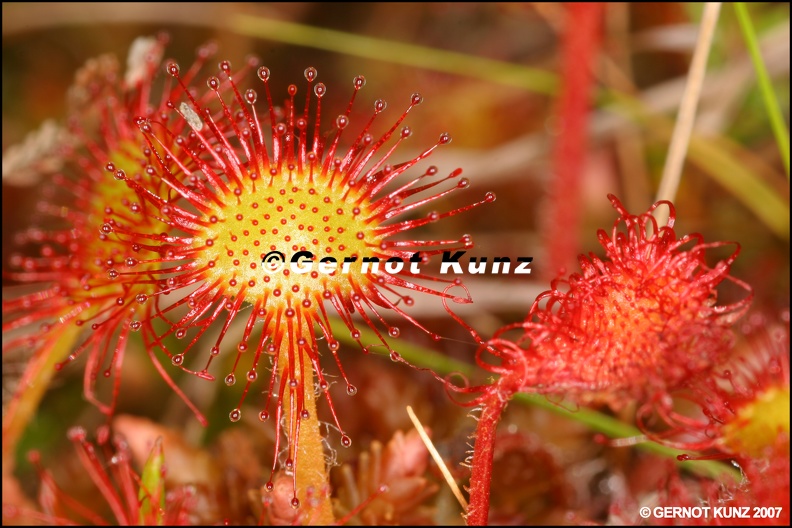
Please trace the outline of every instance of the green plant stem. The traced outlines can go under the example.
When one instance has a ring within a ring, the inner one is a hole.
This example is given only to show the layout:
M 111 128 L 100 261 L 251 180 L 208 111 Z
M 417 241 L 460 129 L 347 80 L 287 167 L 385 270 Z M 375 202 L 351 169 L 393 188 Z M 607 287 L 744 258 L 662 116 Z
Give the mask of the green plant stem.
M 743 35 L 757 74 L 759 88 L 782 159 L 788 180 L 790 176 L 789 134 L 776 97 L 760 51 L 755 31 L 749 15 L 747 5 L 743 2 L 735 2 L 734 6 L 736 15 Z
M 543 396 L 532 394 L 520 393 L 513 396 L 513 401 L 525 405 L 536 406 L 585 425 L 592 430 L 603 434 L 611 438 L 639 438 L 644 436 L 637 427 L 625 423 L 615 418 L 591 409 L 582 408 L 572 411 L 549 401 Z M 388 339 L 389 345 L 401 354 L 402 358 L 413 365 L 431 370 L 437 374 L 445 376 L 457 373 L 469 378 L 476 375 L 477 370 L 473 365 L 447 357 L 435 351 L 421 347 L 405 341 L 396 339 Z M 727 477 L 739 482 L 741 474 L 734 468 L 716 461 L 684 461 L 679 463 L 681 467 L 694 473 L 718 479 Z M 649 441 L 634 444 L 637 449 L 674 459 L 684 452 Z M 379 341 L 374 332 L 366 328 L 359 328 L 362 341 L 367 343 Z M 357 347 L 356 343 L 347 332 L 341 330 L 334 334 L 338 340 Z M 343 324 L 337 320 L 331 320 L 333 327 L 341 328 Z
M 166 506 L 166 498 L 164 472 L 165 463 L 162 437 L 158 437 L 143 468 L 140 479 L 140 486 L 138 494 L 139 505 L 138 518 L 139 525 L 164 525 L 164 514 Z

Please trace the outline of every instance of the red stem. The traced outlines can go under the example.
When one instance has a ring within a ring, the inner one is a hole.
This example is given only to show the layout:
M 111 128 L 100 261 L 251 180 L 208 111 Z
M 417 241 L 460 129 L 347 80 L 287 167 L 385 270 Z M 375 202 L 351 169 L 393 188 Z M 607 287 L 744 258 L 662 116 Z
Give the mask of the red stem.
M 554 149 L 554 160 L 555 174 L 551 181 L 549 191 L 549 208 L 544 231 L 549 260 L 544 268 L 548 279 L 573 265 L 580 248 L 579 238 L 582 174 L 586 149 L 587 126 L 592 86 L 594 65 L 600 42 L 600 25 L 604 11 L 602 3 L 567 3 L 567 21 L 562 44 L 563 69 L 562 74 L 562 86 L 558 104 L 559 130 Z
M 483 404 L 483 410 L 477 426 L 472 465 L 472 471 L 469 490 L 469 503 L 466 518 L 466 524 L 473 526 L 484 526 L 488 524 L 489 505 L 495 439 L 497 427 L 509 398 L 502 394 L 497 390 L 493 390 Z

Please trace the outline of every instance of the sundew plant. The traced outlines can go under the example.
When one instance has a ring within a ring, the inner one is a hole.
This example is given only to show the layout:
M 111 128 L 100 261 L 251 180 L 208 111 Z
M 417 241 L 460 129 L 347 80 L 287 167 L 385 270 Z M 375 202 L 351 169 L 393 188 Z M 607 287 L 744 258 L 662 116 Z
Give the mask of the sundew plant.
M 3 5 L 3 521 L 12 524 L 636 524 L 745 522 L 789 525 L 789 9 L 788 5 L 702 4 L 302 4 L 234 5 Z

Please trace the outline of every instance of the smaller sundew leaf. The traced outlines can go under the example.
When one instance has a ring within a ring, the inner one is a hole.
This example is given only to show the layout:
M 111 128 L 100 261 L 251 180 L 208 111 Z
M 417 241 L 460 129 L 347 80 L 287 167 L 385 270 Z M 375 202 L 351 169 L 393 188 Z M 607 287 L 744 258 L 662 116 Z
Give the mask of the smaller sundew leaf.
M 141 476 L 141 485 L 138 496 L 140 506 L 139 513 L 139 524 L 144 525 L 163 525 L 165 508 L 164 452 L 163 447 L 162 437 L 158 437 L 143 468 Z

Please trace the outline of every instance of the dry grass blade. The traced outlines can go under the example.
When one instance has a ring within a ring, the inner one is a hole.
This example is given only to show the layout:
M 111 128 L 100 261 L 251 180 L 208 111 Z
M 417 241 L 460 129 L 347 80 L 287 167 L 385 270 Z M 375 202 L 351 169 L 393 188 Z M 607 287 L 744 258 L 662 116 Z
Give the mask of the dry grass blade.
M 463 511 L 467 511 L 468 504 L 459 487 L 453 478 L 444 461 L 426 433 L 421 423 L 410 406 L 406 406 L 406 410 L 411 420 L 432 457 L 440 469 L 453 494 L 463 509 Z
M 681 178 L 681 174 L 692 132 L 697 107 L 700 96 L 706 69 L 707 61 L 712 44 L 721 6 L 721 2 L 707 2 L 704 8 L 699 34 L 679 112 L 672 137 L 656 201 L 665 200 L 674 201 Z M 662 226 L 667 220 L 667 210 L 662 208 L 664 212 L 657 215 L 665 217 L 657 219 Z

